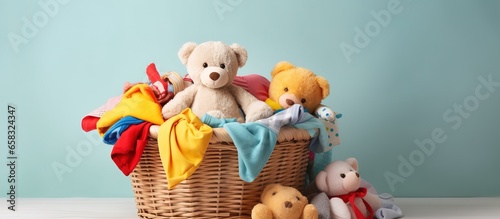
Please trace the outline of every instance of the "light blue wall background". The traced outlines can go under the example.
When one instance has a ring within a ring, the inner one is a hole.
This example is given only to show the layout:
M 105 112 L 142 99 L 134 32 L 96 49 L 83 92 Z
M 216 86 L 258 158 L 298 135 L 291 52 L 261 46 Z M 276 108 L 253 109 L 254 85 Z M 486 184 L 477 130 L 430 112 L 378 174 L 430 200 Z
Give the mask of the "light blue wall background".
M 0 6 L 0 116 L 2 123 L 0 127 L 0 189 L 2 197 L 7 193 L 6 129 L 7 107 L 9 103 L 17 105 L 18 161 L 17 177 L 19 197 L 133 197 L 129 179 L 121 174 L 109 157 L 111 147 L 100 142 L 96 132 L 84 133 L 79 126 L 82 116 L 104 103 L 109 98 L 120 94 L 123 82 L 145 81 L 144 68 L 153 61 L 162 72 L 172 70 L 184 73 L 184 68 L 177 57 L 177 51 L 184 42 L 219 40 L 229 43 L 236 42 L 248 48 L 249 60 L 239 74 L 258 73 L 267 76 L 277 61 L 287 60 L 312 70 L 328 79 L 331 84 L 331 94 L 325 103 L 344 115 L 340 122 L 342 145 L 334 148 L 335 159 L 357 157 L 360 162 L 362 176 L 382 192 L 388 192 L 400 197 L 496 196 L 500 195 L 500 115 L 500 41 L 500 3 L 496 1 L 417 1 L 401 0 L 388 21 L 381 25 L 371 13 L 395 7 L 389 0 L 373 1 L 267 1 L 233 0 L 183 1 L 68 1 L 42 0 L 38 1 L 1 1 Z M 433 138 L 433 129 L 442 134 L 433 151 L 425 155 L 413 141 Z M 31 24 L 35 16 L 37 33 L 23 33 L 25 17 Z M 366 33 L 366 25 L 372 36 L 363 45 L 355 31 L 356 27 Z M 9 40 L 9 33 L 26 38 L 26 44 L 16 45 Z M 356 47 L 358 51 L 348 56 L 340 50 L 343 43 Z M 64 165 L 68 171 L 58 177 L 53 168 L 54 163 Z M 481 84 L 479 77 L 497 82 L 488 90 Z M 76 152 L 81 159 L 65 160 Z M 213 4 L 226 7 L 226 11 L 217 11 Z M 46 9 L 39 4 L 57 2 Z M 464 112 L 455 111 L 465 104 Z

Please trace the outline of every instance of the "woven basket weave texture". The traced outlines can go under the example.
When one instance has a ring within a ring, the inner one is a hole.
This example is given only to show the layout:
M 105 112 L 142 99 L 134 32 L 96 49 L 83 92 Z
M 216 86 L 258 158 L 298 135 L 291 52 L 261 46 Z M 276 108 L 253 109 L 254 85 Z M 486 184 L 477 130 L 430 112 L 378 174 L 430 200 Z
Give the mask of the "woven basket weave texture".
M 139 218 L 250 218 L 251 211 L 254 205 L 260 202 L 260 194 L 265 186 L 272 183 L 277 183 L 303 190 L 307 165 L 309 157 L 308 145 L 310 141 L 310 135 L 305 130 L 288 127 L 283 127 L 278 136 L 278 140 L 274 150 L 269 160 L 255 181 L 248 183 L 241 180 L 239 175 L 237 150 L 227 132 L 222 128 L 213 128 L 213 135 L 202 163 L 193 175 L 172 189 L 168 189 L 165 173 L 159 156 L 157 139 L 157 127 L 153 127 L 150 133 L 151 137 L 139 163 L 131 175 L 131 179 Z

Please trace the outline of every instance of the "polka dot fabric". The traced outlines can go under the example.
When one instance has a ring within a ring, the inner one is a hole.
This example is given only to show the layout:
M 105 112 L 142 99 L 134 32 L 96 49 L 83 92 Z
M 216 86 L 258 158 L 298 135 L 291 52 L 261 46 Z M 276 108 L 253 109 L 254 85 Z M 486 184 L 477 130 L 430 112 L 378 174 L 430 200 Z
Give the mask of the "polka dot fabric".
M 343 115 L 336 113 L 328 107 L 322 105 L 317 109 L 315 113 L 317 117 L 323 121 L 325 125 L 329 140 L 329 147 L 332 147 L 340 144 L 340 140 L 338 126 L 336 123 L 339 118 Z
M 338 126 L 338 121 L 342 115 L 331 111 L 328 107 L 325 111 L 320 109 L 315 112 L 318 118 L 324 122 L 326 130 L 328 134 L 328 146 L 333 148 L 335 146 L 341 144 Z M 314 177 L 330 163 L 333 161 L 333 150 L 330 150 L 324 153 L 318 153 L 314 155 L 314 163 L 312 169 L 312 176 Z M 328 117 L 332 120 L 327 120 Z M 322 116 L 321 113 L 325 113 Z M 330 115 L 325 115 L 328 113 Z

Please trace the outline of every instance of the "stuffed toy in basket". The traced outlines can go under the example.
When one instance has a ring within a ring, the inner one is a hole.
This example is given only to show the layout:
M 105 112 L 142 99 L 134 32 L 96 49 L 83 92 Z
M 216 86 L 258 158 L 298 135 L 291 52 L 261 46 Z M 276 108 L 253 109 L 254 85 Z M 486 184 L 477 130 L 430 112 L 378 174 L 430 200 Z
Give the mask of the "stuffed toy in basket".
M 244 90 L 232 84 L 238 68 L 245 64 L 247 56 L 245 49 L 236 44 L 228 46 L 220 42 L 207 42 L 202 44 L 186 43 L 179 52 L 180 59 L 186 65 L 193 84 L 164 105 L 162 112 L 167 121 L 160 126 L 154 124 L 150 129 L 150 137 L 139 162 L 132 173 L 131 178 L 139 216 L 143 218 L 201 218 L 250 217 L 253 206 L 259 202 L 261 192 L 267 184 L 276 183 L 296 188 L 300 190 L 304 187 L 311 135 L 311 130 L 292 128 L 293 124 L 308 122 L 314 127 L 314 119 L 299 105 L 273 115 L 270 107 Z M 187 142 L 190 151 L 183 150 L 178 142 Z M 188 127 L 189 132 L 182 131 L 178 126 Z M 240 106 L 246 117 L 241 116 L 238 106 Z
M 220 42 L 209 42 L 201 44 L 186 43 L 179 52 L 180 59 L 187 67 L 192 83 L 185 80 L 177 73 L 171 71 L 161 77 L 153 62 L 145 70 L 151 83 L 126 83 L 122 95 L 111 98 L 103 105 L 82 118 L 82 129 L 87 132 L 97 130 L 104 143 L 112 145 L 111 158 L 124 175 L 131 177 L 139 218 L 249 218 L 254 205 L 259 202 L 260 194 L 266 185 L 277 183 L 303 191 L 310 152 L 321 153 L 328 149 L 328 134 L 323 123 L 305 111 L 304 105 L 296 104 L 276 113 L 263 101 L 268 98 L 269 80 L 259 75 L 236 76 L 237 70 L 245 64 L 247 57 L 246 49 L 236 44 L 228 46 Z

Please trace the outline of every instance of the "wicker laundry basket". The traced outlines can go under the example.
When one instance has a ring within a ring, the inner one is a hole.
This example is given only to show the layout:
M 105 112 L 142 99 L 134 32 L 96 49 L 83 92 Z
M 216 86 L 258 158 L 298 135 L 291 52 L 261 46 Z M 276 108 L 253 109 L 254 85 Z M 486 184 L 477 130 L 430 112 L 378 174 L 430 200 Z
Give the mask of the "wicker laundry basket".
M 242 181 L 239 176 L 237 151 L 230 137 L 224 129 L 220 128 L 213 129 L 213 135 L 202 163 L 195 173 L 172 189 L 168 189 L 165 173 L 160 158 L 156 139 L 158 127 L 153 125 L 150 132 L 151 137 L 139 163 L 131 174 L 131 179 L 139 218 L 250 218 L 252 207 L 259 202 L 261 193 L 264 187 L 271 183 L 279 183 L 302 190 L 304 186 L 306 170 L 309 157 L 308 147 L 310 140 L 310 136 L 306 130 L 284 127 L 279 134 L 277 143 L 273 152 L 265 167 L 252 184 Z

